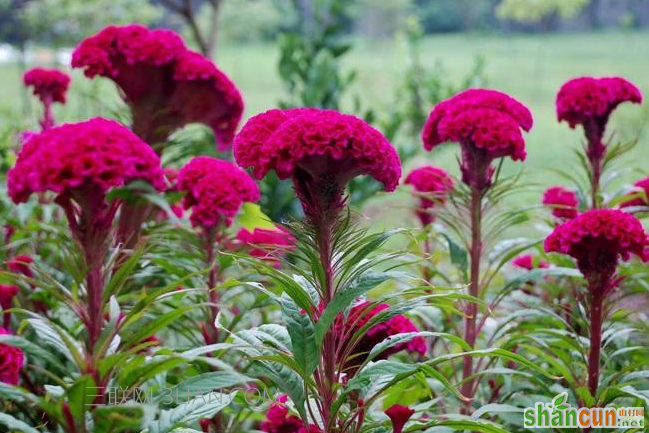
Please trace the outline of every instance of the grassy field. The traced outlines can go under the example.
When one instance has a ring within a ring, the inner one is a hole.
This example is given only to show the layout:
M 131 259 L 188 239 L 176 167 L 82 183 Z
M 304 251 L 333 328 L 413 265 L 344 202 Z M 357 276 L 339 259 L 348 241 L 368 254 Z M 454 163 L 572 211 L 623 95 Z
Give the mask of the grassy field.
M 536 126 L 528 136 L 528 160 L 523 164 L 508 163 L 507 171 L 511 173 L 524 168 L 530 179 L 544 186 L 557 182 L 557 177 L 548 168 L 572 169 L 574 161 L 569 150 L 579 144 L 582 134 L 556 122 L 554 111 L 554 95 L 565 80 L 578 75 L 621 75 L 637 83 L 645 94 L 649 94 L 649 32 L 617 32 L 611 33 L 560 35 L 446 35 L 429 37 L 423 43 L 422 61 L 429 67 L 440 61 L 452 79 L 459 79 L 465 75 L 478 55 L 485 57 L 486 73 L 490 87 L 508 92 L 528 105 L 534 113 Z M 277 48 L 270 43 L 244 46 L 223 45 L 217 53 L 217 62 L 233 79 L 241 89 L 247 104 L 246 116 L 275 106 L 285 93 L 276 72 Z M 364 106 L 375 108 L 379 112 L 393 101 L 396 84 L 407 65 L 405 43 L 393 40 L 378 42 L 359 41 L 346 59 L 343 67 L 359 71 L 353 92 L 362 98 Z M 59 118 L 71 120 L 98 114 L 108 114 L 120 104 L 108 80 L 88 80 L 76 73 L 70 104 L 59 108 Z M 637 172 L 623 175 L 620 183 L 639 177 L 638 171 L 649 171 L 649 133 L 645 130 L 649 119 L 649 104 L 642 106 L 623 106 L 614 115 L 610 132 L 615 131 L 618 139 L 629 139 L 639 136 L 641 141 L 635 154 L 630 157 L 626 168 Z M 13 65 L 0 66 L 0 78 L 3 83 L 0 122 L 22 120 L 18 71 Z M 454 150 L 450 147 L 431 154 L 423 154 L 412 163 L 435 163 L 454 170 Z M 101 99 L 93 102 L 78 96 L 88 92 L 102 95 Z M 420 147 L 420 143 L 413 139 L 412 146 Z

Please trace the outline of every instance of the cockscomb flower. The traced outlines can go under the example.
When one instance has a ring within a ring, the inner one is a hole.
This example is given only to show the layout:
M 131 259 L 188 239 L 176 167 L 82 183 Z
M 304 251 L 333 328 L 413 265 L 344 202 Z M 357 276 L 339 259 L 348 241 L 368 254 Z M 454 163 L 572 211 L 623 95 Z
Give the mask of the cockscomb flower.
M 636 192 L 629 193 L 630 199 L 624 202 L 620 205 L 621 207 L 644 206 L 649 206 L 649 177 L 637 181 L 634 185 Z
M 288 405 L 286 405 L 287 397 L 282 395 L 277 401 L 273 402 L 267 411 L 265 420 L 261 422 L 260 430 L 267 433 L 322 433 L 322 431 L 316 424 L 305 425 L 302 420 L 298 417 L 289 413 Z
M 0 382 L 1 382 L 11 385 L 16 385 L 19 383 L 20 371 L 24 363 L 24 353 L 21 349 L 6 344 L 0 343 Z M 4 328 L 0 327 L 0 335 L 10 335 L 10 333 Z
M 414 191 L 419 199 L 419 206 L 416 213 L 424 227 L 434 221 L 434 215 L 429 211 L 437 203 L 444 203 L 447 193 L 453 189 L 454 185 L 453 180 L 447 172 L 440 168 L 432 166 L 424 166 L 411 171 L 406 178 L 404 183 L 412 186 Z
M 274 109 L 253 117 L 246 123 L 235 139 L 234 154 L 239 165 L 253 168 L 254 175 L 260 180 L 270 171 L 275 171 L 280 179 L 292 178 L 298 195 L 308 216 L 313 217 L 323 212 L 337 212 L 342 207 L 344 186 L 353 178 L 360 175 L 369 175 L 383 184 L 385 191 L 393 191 L 398 184 L 401 171 L 399 158 L 395 150 L 382 134 L 359 118 L 332 110 L 309 108 L 283 110 Z
M 462 179 L 466 184 L 481 190 L 489 186 L 493 172 L 490 162 L 499 157 L 510 157 L 514 160 L 522 160 L 526 159 L 525 142 L 521 130 L 529 131 L 533 124 L 533 118 L 529 110 L 522 104 L 513 98 L 499 91 L 484 89 L 469 89 L 439 103 L 430 114 L 422 132 L 422 139 L 425 149 L 430 151 L 436 146 L 445 142 L 458 142 L 462 148 Z
M 524 254 L 518 256 L 511 261 L 512 265 L 523 269 L 530 270 L 540 268 L 544 269 L 549 267 L 549 263 L 544 260 L 536 258 L 530 254 Z
M 184 208 L 192 211 L 190 218 L 193 226 L 198 226 L 209 230 L 220 224 L 230 225 L 234 217 L 244 202 L 254 202 L 258 200 L 260 195 L 258 186 L 248 174 L 231 162 L 207 156 L 201 156 L 194 158 L 181 169 L 178 175 L 178 190 L 186 192 L 183 202 Z
M 179 35 L 170 30 L 162 29 L 151 30 L 143 26 L 134 24 L 125 26 L 108 26 L 95 35 L 83 40 L 73 53 L 72 67 L 83 68 L 86 76 L 92 78 L 98 75 L 112 79 L 120 88 L 133 116 L 133 130 L 142 138 L 158 149 L 171 133 L 189 123 L 203 123 L 213 130 L 219 149 L 226 149 L 230 146 L 243 111 L 243 101 L 235 84 L 208 59 L 197 53 L 188 50 Z
M 398 404 L 393 405 L 384 412 L 390 419 L 392 424 L 393 429 L 393 433 L 401 433 L 405 424 L 411 417 L 415 412 L 415 411 L 405 406 Z
M 365 334 L 355 343 L 349 352 L 352 358 L 347 360 L 345 367 L 351 374 L 367 357 L 369 353 L 375 346 L 391 336 L 398 334 L 415 332 L 419 331 L 413 322 L 404 315 L 397 315 L 387 320 L 375 324 L 367 330 Z M 384 303 L 372 306 L 371 302 L 362 302 L 351 308 L 347 316 L 339 315 L 335 322 L 335 332 L 341 341 L 348 341 L 351 336 L 362 328 L 371 320 L 383 311 L 389 309 L 389 305 Z M 428 349 L 423 337 L 416 337 L 408 341 L 391 347 L 382 352 L 376 359 L 385 359 L 394 354 L 404 350 L 410 353 L 424 355 Z
M 632 83 L 621 77 L 608 77 L 602 78 L 580 77 L 567 81 L 561 88 L 557 95 L 556 102 L 557 117 L 559 121 L 566 121 L 572 129 L 578 125 L 582 125 L 589 140 L 598 145 L 602 145 L 601 141 L 603 137 L 608 119 L 613 110 L 620 104 L 624 102 L 642 103 L 642 95 L 639 89 Z
M 575 218 L 557 226 L 551 234 L 545 239 L 544 248 L 546 252 L 557 252 L 569 255 L 577 260 L 577 265 L 593 290 L 608 290 L 614 287 L 613 278 L 619 259 L 627 260 L 633 254 L 642 257 L 647 257 L 647 247 L 649 247 L 649 240 L 641 223 L 637 218 L 623 211 L 611 209 L 598 209 L 584 212 Z
M 577 208 L 579 203 L 576 194 L 572 191 L 560 186 L 555 186 L 546 190 L 543 195 L 542 204 L 550 208 L 554 216 L 561 219 L 571 219 L 576 217 L 578 213 Z
M 151 148 L 125 127 L 111 120 L 97 118 L 86 121 L 58 126 L 34 136 L 26 142 L 18 155 L 17 164 L 8 172 L 8 193 L 15 203 L 25 202 L 32 193 L 52 191 L 60 195 L 72 195 L 78 200 L 103 201 L 103 197 L 110 188 L 123 186 L 134 180 L 143 180 L 148 182 L 158 190 L 164 190 L 164 182 L 159 158 Z
M 4 310 L 10 309 L 13 299 L 19 292 L 19 288 L 14 285 L 0 284 L 0 306 Z
M 272 229 L 265 229 L 255 228 L 252 232 L 244 228 L 241 229 L 237 232 L 236 239 L 244 245 L 249 247 L 248 253 L 252 256 L 272 263 L 278 267 L 280 263 L 277 256 L 294 249 L 296 240 L 288 231 L 280 227 Z
M 56 69 L 34 68 L 27 71 L 23 77 L 24 86 L 33 88 L 33 94 L 39 98 L 44 107 L 43 118 L 39 121 L 43 130 L 48 129 L 54 125 L 54 119 L 51 110 L 51 105 L 57 102 L 63 104 L 66 102 L 66 93 L 69 87 L 70 81 L 70 77 L 66 74 Z
M 10 271 L 14 273 L 21 274 L 29 278 L 33 278 L 33 273 L 30 267 L 34 260 L 31 256 L 27 255 L 19 255 L 12 258 L 7 262 L 7 266 Z

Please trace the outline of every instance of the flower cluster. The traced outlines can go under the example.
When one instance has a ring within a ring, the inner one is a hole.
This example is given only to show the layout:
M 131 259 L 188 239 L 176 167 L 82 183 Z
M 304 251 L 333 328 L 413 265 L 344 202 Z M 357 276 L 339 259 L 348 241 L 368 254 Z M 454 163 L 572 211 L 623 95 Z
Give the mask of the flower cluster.
M 66 74 L 56 69 L 34 68 L 29 70 L 24 74 L 23 79 L 25 86 L 29 87 L 33 87 L 33 94 L 39 98 L 45 104 L 49 104 L 53 102 L 58 102 L 64 104 L 66 101 L 66 93 L 69 87 L 70 81 L 70 77 Z
M 414 410 L 407 407 L 399 404 L 395 404 L 385 410 L 385 414 L 390 418 L 392 425 L 393 429 L 393 433 L 401 433 L 405 424 L 411 417 L 415 412 Z
M 620 104 L 626 102 L 640 103 L 642 99 L 642 94 L 636 86 L 621 77 L 607 77 L 603 78 L 581 77 L 570 80 L 563 85 L 557 95 L 556 104 L 557 117 L 559 121 L 566 121 L 573 128 L 580 124 L 589 129 L 591 122 L 596 122 L 602 134 L 610 113 Z
M 560 186 L 556 186 L 548 189 L 543 193 L 542 204 L 550 208 L 554 216 L 561 219 L 573 219 L 578 215 L 577 207 L 579 203 L 576 194 L 572 191 Z
M 95 35 L 83 40 L 73 53 L 72 66 L 84 69 L 85 75 L 92 78 L 98 75 L 110 78 L 121 88 L 133 114 L 133 130 L 152 145 L 166 140 L 173 131 L 189 123 L 203 123 L 212 129 L 220 149 L 225 149 L 230 146 L 243 111 L 243 100 L 234 83 L 209 60 L 203 56 L 187 49 L 181 38 L 173 31 L 164 29 L 152 30 L 140 25 L 108 26 Z
M 288 231 L 280 227 L 272 229 L 265 229 L 255 228 L 252 232 L 244 228 L 240 229 L 236 236 L 237 240 L 249 248 L 248 253 L 254 257 L 271 262 L 276 266 L 280 265 L 277 255 L 294 249 L 296 240 Z
M 11 385 L 17 385 L 19 381 L 20 371 L 24 363 L 24 354 L 21 349 L 5 344 L 0 343 L 0 382 L 1 382 Z M 10 333 L 4 328 L 0 327 L 0 335 L 10 335 Z
M 286 402 L 286 396 L 282 396 L 270 406 L 266 414 L 266 419 L 260 424 L 260 430 L 267 433 L 321 433 L 320 429 L 317 425 L 313 424 L 306 426 L 302 420 L 298 417 L 290 414 Z
M 637 181 L 634 185 L 637 191 L 631 194 L 635 197 L 628 200 L 621 204 L 622 207 L 643 206 L 649 206 L 649 177 Z
M 234 217 L 244 202 L 254 202 L 258 200 L 260 195 L 259 189 L 254 180 L 240 168 L 230 162 L 207 156 L 202 156 L 194 158 L 181 169 L 178 175 L 177 186 L 180 191 L 186 192 L 183 202 L 184 208 L 193 210 L 190 217 L 193 226 L 199 226 L 205 229 L 211 229 L 220 224 L 230 225 Z
M 403 315 L 397 315 L 387 320 L 377 323 L 368 329 L 361 339 L 356 342 L 351 352 L 353 359 L 349 360 L 345 366 L 348 369 L 353 370 L 363 362 L 373 347 L 393 335 L 419 331 L 412 321 Z M 383 311 L 389 309 L 389 304 L 382 303 L 374 306 L 369 302 L 361 302 L 351 308 L 346 319 L 341 314 L 335 319 L 335 333 L 345 341 Z M 385 359 L 394 354 L 404 350 L 410 353 L 424 355 L 428 349 L 423 337 L 415 337 L 409 341 L 395 345 L 382 352 L 377 359 Z
M 640 221 L 633 216 L 623 211 L 611 209 L 598 209 L 584 212 L 575 218 L 557 226 L 551 234 L 545 239 L 544 248 L 546 252 L 557 252 L 569 255 L 576 259 L 578 267 L 592 286 L 598 287 L 604 284 L 610 284 L 610 279 L 614 275 L 619 258 L 626 260 L 633 254 L 644 258 L 648 258 L 649 239 Z
M 84 122 L 62 125 L 45 131 L 30 138 L 24 145 L 18 156 L 17 164 L 8 172 L 8 192 L 15 203 L 25 202 L 32 193 L 50 191 L 61 193 L 78 188 L 89 187 L 103 193 L 113 187 L 122 186 L 134 180 L 145 180 L 159 190 L 164 190 L 164 181 L 159 158 L 151 148 L 125 127 L 113 121 L 100 118 L 96 118 Z
M 530 254 L 524 254 L 518 256 L 511 261 L 512 265 L 523 269 L 530 270 L 540 268 L 544 269 L 549 267 L 549 263 L 547 261 L 540 259 L 540 260 L 536 258 Z
M 433 207 L 435 203 L 444 203 L 446 194 L 454 188 L 453 180 L 446 171 L 440 168 L 432 166 L 426 166 L 412 170 L 405 179 L 405 184 L 412 185 L 415 192 L 418 193 L 419 201 L 419 207 L 417 210 L 417 215 L 424 227 L 429 224 L 434 220 L 434 216 L 428 211 Z
M 335 207 L 347 182 L 358 175 L 370 175 L 383 184 L 385 191 L 392 191 L 396 188 L 401 174 L 400 161 L 396 151 L 382 134 L 359 118 L 332 110 L 308 108 L 283 110 L 274 109 L 253 117 L 246 123 L 235 139 L 234 152 L 237 162 L 244 167 L 252 167 L 254 175 L 260 179 L 273 169 L 280 179 L 292 178 L 307 213 L 309 206 L 321 199 L 320 208 Z
M 459 142 L 462 147 L 462 167 L 463 181 L 474 188 L 483 189 L 489 185 L 493 170 L 490 166 L 491 160 L 501 157 L 510 157 L 514 160 L 522 160 L 526 159 L 525 142 L 521 130 L 529 131 L 534 123 L 531 113 L 523 104 L 503 93 L 494 90 L 482 89 L 469 89 L 443 101 L 435 107 L 429 116 L 422 132 L 422 139 L 425 149 L 430 151 L 439 144 L 449 141 Z
M 34 261 L 32 257 L 28 255 L 19 255 L 12 258 L 7 262 L 7 266 L 10 271 L 17 274 L 21 274 L 29 278 L 33 278 L 33 273 L 30 267 Z

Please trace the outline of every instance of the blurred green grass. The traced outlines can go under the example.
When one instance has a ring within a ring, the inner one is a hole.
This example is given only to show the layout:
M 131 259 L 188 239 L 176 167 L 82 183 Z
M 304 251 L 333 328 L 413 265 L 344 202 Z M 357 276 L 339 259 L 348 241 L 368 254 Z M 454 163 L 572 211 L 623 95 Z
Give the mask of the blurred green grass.
M 570 78 L 581 75 L 621 75 L 638 84 L 645 95 L 649 93 L 649 31 L 616 31 L 603 33 L 528 35 L 493 35 L 465 34 L 429 36 L 422 43 L 422 62 L 431 69 L 440 61 L 452 81 L 458 82 L 472 66 L 477 56 L 484 56 L 489 86 L 509 93 L 529 106 L 535 116 L 535 126 L 527 138 L 528 158 L 524 164 L 507 162 L 505 174 L 525 170 L 528 181 L 539 184 L 538 190 L 561 180 L 549 168 L 573 170 L 575 162 L 570 150 L 579 145 L 582 134 L 556 122 L 554 110 L 555 95 L 561 84 Z M 365 108 L 371 107 L 379 113 L 391 104 L 408 63 L 407 46 L 398 39 L 375 42 L 359 40 L 345 59 L 343 68 L 357 70 L 358 76 L 345 108 L 352 109 L 351 96 L 359 96 Z M 237 84 L 245 96 L 247 117 L 276 106 L 285 93 L 277 73 L 278 48 L 271 42 L 263 44 L 223 45 L 217 49 L 217 63 Z M 95 115 L 108 115 L 122 106 L 109 80 L 88 80 L 75 71 L 69 105 L 55 108 L 59 120 L 73 120 Z M 616 139 L 627 140 L 639 137 L 640 143 L 635 152 L 627 157 L 625 167 L 629 172 L 621 175 L 618 186 L 640 176 L 640 172 L 647 172 L 649 164 L 648 150 L 649 136 L 646 126 L 649 119 L 649 103 L 641 107 L 626 105 L 619 108 L 613 117 L 609 133 L 615 131 Z M 34 125 L 37 107 L 32 98 L 30 114 L 21 115 L 19 71 L 15 65 L 1 65 L 0 72 L 3 88 L 0 105 L 0 123 L 17 121 Z M 455 148 L 448 146 L 429 154 L 422 153 L 410 165 L 429 163 L 441 165 L 456 173 Z M 524 202 L 538 201 L 538 191 L 520 199 Z M 78 96 L 82 94 L 101 95 L 94 101 Z M 420 147 L 419 139 L 411 138 L 405 144 Z

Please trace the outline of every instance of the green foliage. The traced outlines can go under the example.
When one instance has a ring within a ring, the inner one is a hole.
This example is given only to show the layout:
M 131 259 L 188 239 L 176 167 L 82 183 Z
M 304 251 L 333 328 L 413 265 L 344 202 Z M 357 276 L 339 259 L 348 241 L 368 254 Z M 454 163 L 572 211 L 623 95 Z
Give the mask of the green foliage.
M 497 11 L 497 15 L 502 19 L 506 19 L 524 23 L 537 23 L 550 16 L 559 16 L 564 19 L 573 17 L 580 12 L 589 4 L 590 0 L 503 0 L 498 4 Z

